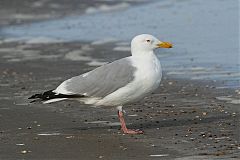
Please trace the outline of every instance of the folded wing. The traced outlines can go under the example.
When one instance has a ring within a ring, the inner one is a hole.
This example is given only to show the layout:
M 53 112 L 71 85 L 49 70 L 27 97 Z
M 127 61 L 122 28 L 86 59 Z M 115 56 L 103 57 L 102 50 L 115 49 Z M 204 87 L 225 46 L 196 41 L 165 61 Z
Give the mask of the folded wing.
M 57 94 L 78 95 L 82 95 L 92 97 L 97 97 L 102 98 L 112 93 L 118 89 L 124 86 L 133 81 L 136 68 L 132 66 L 131 62 L 129 58 L 124 58 L 102 66 L 97 68 L 96 69 L 86 73 L 79 76 L 74 77 L 65 81 L 60 85 L 57 88 L 54 92 L 59 93 Z

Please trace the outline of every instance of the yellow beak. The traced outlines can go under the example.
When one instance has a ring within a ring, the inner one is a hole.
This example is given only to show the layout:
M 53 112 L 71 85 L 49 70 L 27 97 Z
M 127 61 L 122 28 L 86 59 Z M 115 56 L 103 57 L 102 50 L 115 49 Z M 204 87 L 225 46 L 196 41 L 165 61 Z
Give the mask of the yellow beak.
M 169 42 L 162 42 L 158 44 L 157 47 L 160 48 L 172 48 L 174 46 Z

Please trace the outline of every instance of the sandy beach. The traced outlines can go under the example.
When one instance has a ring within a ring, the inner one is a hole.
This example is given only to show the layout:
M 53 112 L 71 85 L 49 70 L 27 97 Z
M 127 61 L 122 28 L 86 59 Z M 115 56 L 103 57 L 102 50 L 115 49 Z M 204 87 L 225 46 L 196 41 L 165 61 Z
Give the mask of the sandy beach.
M 47 39 L 40 39 L 40 41 L 7 41 L 1 36 L 0 52 L 0 159 L 8 160 L 21 159 L 28 160 L 80 159 L 84 160 L 101 159 L 108 160 L 129 159 L 133 160 L 160 159 L 190 160 L 215 159 L 240 159 L 240 153 L 240 130 L 239 99 L 240 91 L 238 87 L 226 87 L 230 80 L 218 79 L 194 79 L 177 76 L 173 72 L 170 67 L 163 67 L 163 78 L 159 89 L 139 102 L 123 107 L 127 112 L 125 116 L 129 128 L 139 128 L 145 131 L 143 135 L 125 135 L 121 133 L 116 110 L 107 108 L 97 108 L 72 101 L 67 101 L 50 104 L 30 104 L 27 98 L 33 94 L 47 90 L 53 89 L 64 80 L 88 71 L 108 62 L 130 55 L 128 43 L 111 39 L 107 41 L 87 41 L 56 42 L 43 43 Z M 76 11 L 80 7 L 72 4 L 64 5 L 57 1 L 48 1 L 48 7 L 50 2 L 54 5 L 64 9 L 56 11 L 52 16 L 38 19 L 34 18 L 18 22 L 21 24 L 58 18 L 63 16 L 86 13 L 86 8 L 102 5 L 119 5 L 115 2 L 98 1 L 99 4 L 81 1 L 82 10 Z M 17 24 L 17 20 L 6 15 L 16 14 L 16 8 L 4 1 L 3 13 L 1 17 L 1 28 L 13 24 Z M 19 5 L 18 13 L 23 14 L 23 10 L 34 17 L 33 11 L 23 8 L 33 4 L 26 1 L 23 6 Z M 137 3 L 121 1 L 120 9 L 125 9 L 123 3 L 129 3 L 128 7 Z M 53 10 L 43 6 L 43 14 Z M 44 4 L 44 1 L 36 1 Z M 229 75 L 234 74 L 230 71 Z

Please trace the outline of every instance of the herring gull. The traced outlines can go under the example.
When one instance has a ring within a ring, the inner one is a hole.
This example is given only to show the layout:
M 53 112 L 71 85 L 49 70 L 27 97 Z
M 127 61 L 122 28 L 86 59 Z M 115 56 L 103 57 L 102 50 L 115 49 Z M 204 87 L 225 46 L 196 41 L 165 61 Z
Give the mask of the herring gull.
M 34 99 L 32 102 L 40 101 L 44 103 L 50 103 L 65 100 L 77 100 L 86 104 L 89 104 L 97 106 L 103 106 L 116 107 L 118 111 L 118 115 L 123 133 L 130 134 L 140 134 L 144 132 L 140 130 L 132 130 L 127 128 L 124 119 L 122 106 L 140 100 L 158 88 L 162 77 L 162 72 L 160 62 L 154 52 L 155 49 L 160 48 L 172 48 L 172 44 L 168 42 L 163 42 L 151 35 L 147 34 L 142 34 L 133 38 L 131 42 L 131 51 L 132 55 L 101 66 L 93 70 L 78 76 L 73 77 L 61 83 L 56 89 L 33 95 L 28 99 Z

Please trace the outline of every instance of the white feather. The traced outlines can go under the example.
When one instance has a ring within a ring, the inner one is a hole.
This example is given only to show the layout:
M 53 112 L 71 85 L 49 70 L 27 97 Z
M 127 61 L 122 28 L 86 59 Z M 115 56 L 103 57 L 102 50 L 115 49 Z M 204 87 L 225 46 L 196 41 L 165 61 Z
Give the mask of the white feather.
M 69 79 L 65 81 L 60 84 L 53 92 L 55 92 L 57 94 L 63 94 L 70 95 L 74 93 L 68 91 L 66 88 L 66 83 L 71 80 Z
M 43 102 L 43 104 L 46 104 L 55 102 L 65 100 L 69 98 L 54 98 L 56 99 L 51 99 Z

